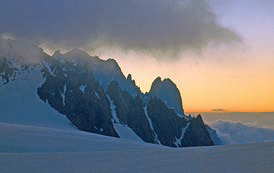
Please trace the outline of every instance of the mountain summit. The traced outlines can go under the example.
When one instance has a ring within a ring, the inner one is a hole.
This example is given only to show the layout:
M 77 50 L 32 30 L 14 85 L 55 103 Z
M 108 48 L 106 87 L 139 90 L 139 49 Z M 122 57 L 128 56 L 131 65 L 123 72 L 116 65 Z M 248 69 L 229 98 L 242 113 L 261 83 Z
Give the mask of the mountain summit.
M 51 56 L 44 53 L 42 49 L 22 42 L 1 40 L 0 45 L 0 120 L 3 122 L 16 122 L 41 126 L 67 126 L 74 127 L 80 130 L 109 136 L 137 140 L 174 147 L 203 146 L 215 145 L 216 132 L 204 123 L 201 116 L 196 117 L 184 116 L 184 112 L 180 93 L 175 84 L 169 79 L 162 80 L 159 76 L 153 83 L 149 93 L 143 94 L 138 87 L 130 74 L 126 78 L 118 64 L 114 59 L 102 60 L 96 56 L 91 56 L 82 50 L 76 49 L 63 54 L 58 50 Z M 29 61 L 20 61 L 25 58 Z
M 183 111 L 182 101 L 181 97 L 180 92 L 175 83 L 172 82 L 169 78 L 167 79 L 161 80 L 160 76 L 159 78 L 158 76 L 153 82 L 151 88 L 149 92 L 149 95 L 155 96 L 158 98 L 159 98 L 165 102 L 167 106 L 173 109 L 174 109 L 175 112 L 182 116 L 184 115 L 184 109 Z

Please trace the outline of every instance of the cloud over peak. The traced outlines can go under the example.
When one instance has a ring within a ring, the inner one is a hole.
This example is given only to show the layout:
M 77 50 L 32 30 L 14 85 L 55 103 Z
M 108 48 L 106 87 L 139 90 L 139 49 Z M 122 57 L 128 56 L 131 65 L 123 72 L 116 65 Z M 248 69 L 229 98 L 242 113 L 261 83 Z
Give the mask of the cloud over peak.
M 87 49 L 101 47 L 117 47 L 122 49 L 146 52 L 170 53 L 175 54 L 185 50 L 200 50 L 205 47 L 210 43 L 223 44 L 240 40 L 239 36 L 231 30 L 220 25 L 217 20 L 214 12 L 209 5 L 206 0 L 138 0 L 122 0 L 118 1 L 106 0 L 95 1 L 77 0 L 27 0 L 25 1 L 19 0 L 0 1 L 0 33 L 10 33 L 17 38 L 22 39 L 32 40 L 39 43 L 44 42 L 58 44 L 64 47 L 81 47 Z

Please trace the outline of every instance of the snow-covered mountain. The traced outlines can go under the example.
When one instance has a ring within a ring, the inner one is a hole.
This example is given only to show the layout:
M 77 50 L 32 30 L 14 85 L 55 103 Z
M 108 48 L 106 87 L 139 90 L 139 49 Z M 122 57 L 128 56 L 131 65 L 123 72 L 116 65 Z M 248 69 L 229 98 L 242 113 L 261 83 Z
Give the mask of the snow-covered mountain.
M 58 50 L 53 54 L 53 57 L 61 62 L 68 62 L 73 64 L 76 66 L 82 67 L 87 66 L 88 68 L 92 68 L 93 74 L 96 79 L 104 90 L 106 90 L 110 83 L 114 80 L 119 82 L 121 88 L 125 91 L 126 91 L 133 96 L 135 96 L 141 93 L 140 88 L 135 85 L 135 81 L 131 79 L 131 75 L 130 75 L 126 78 L 122 72 L 121 69 L 118 64 L 114 59 L 102 60 L 97 56 L 91 56 L 82 50 L 77 48 L 63 54 Z
M 122 72 L 117 62 L 114 59 L 102 60 L 98 57 L 93 57 L 78 48 L 63 54 L 57 50 L 52 57 L 44 53 L 42 49 L 24 42 L 13 40 L 0 40 L 0 122 L 36 125 L 48 127 L 54 126 L 70 128 L 76 128 L 80 130 L 114 137 L 118 137 L 139 140 L 150 143 L 160 144 L 173 147 L 198 146 L 208 146 L 217 144 L 218 138 L 215 131 L 204 123 L 201 116 L 193 117 L 185 117 L 182 105 L 182 100 L 179 91 L 174 83 L 169 79 L 165 79 L 157 78 L 153 83 L 149 93 L 143 94 L 130 75 L 126 78 Z
M 36 47 L 20 42 L 16 41 L 5 41 L 1 40 L 0 43 L 0 122 L 19 124 L 31 125 L 48 127 L 72 129 L 73 128 L 68 119 L 57 111 L 49 106 L 49 104 L 43 102 L 37 94 L 37 88 L 41 86 L 45 81 L 41 72 L 41 71 L 47 67 L 47 63 L 44 59 L 48 56 L 40 49 Z

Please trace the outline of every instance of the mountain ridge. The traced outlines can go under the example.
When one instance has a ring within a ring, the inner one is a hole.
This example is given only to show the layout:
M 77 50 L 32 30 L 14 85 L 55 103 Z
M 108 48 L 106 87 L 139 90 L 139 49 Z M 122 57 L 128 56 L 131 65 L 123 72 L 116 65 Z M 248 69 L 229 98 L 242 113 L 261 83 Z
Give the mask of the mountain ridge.
M 27 73 L 33 75 L 33 70 L 37 70 L 36 73 L 40 73 L 43 77 L 43 81 L 41 85 L 37 87 L 36 95 L 53 109 L 67 117 L 73 125 L 80 130 L 115 137 L 120 137 L 114 124 L 119 122 L 122 128 L 129 128 L 139 137 L 144 141 L 150 143 L 160 144 L 173 147 L 200 146 L 215 145 L 208 130 L 201 117 L 185 117 L 180 92 L 174 83 L 169 79 L 156 78 L 152 85 L 150 92 L 145 94 L 141 92 L 130 74 L 126 77 L 123 74 L 119 65 L 114 59 L 102 60 L 98 57 L 93 57 L 78 48 L 63 54 L 57 51 L 51 56 L 45 53 L 38 47 L 34 49 L 40 50 L 39 54 L 28 54 L 36 57 L 30 57 L 23 54 L 20 58 L 35 59 L 34 63 L 19 63 L 22 66 L 17 66 L 19 62 L 9 63 L 13 59 L 13 54 L 6 51 L 0 52 L 0 74 L 2 85 L 11 85 L 13 81 L 18 80 L 18 76 Z M 5 50 L 13 47 L 14 41 L 1 40 L 1 45 L 6 45 Z M 20 53 L 21 48 L 27 43 L 20 43 L 18 50 L 12 50 Z M 114 123 L 114 111 L 119 121 Z M 214 130 L 209 132 L 216 133 Z

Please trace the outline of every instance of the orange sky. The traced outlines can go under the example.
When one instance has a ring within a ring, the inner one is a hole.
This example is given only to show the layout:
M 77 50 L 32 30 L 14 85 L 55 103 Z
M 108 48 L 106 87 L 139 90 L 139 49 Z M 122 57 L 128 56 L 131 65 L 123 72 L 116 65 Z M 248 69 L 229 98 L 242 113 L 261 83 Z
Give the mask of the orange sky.
M 140 87 L 143 92 L 149 91 L 151 85 L 154 79 L 159 76 L 163 78 L 170 78 L 175 82 L 181 93 L 185 112 L 209 112 L 215 109 L 223 109 L 229 112 L 274 112 L 274 50 L 267 47 L 261 48 L 257 46 L 253 47 L 250 45 L 243 44 L 243 45 L 230 46 L 225 48 L 210 48 L 206 49 L 201 53 L 183 53 L 178 59 L 162 61 L 156 59 L 151 55 L 129 51 L 127 52 L 114 49 L 110 49 L 94 52 L 90 52 L 90 55 L 98 55 L 103 59 L 112 58 L 116 59 L 125 75 L 131 73 L 133 78 Z M 52 51 L 47 52 L 52 54 Z
M 242 43 L 235 45 L 227 45 L 224 47 L 216 47 L 216 45 L 212 45 L 199 52 L 184 52 L 176 59 L 170 55 L 161 55 L 167 56 L 164 61 L 154 57 L 153 55 L 125 50 L 117 50 L 117 48 L 104 48 L 97 50 L 90 50 L 90 55 L 99 55 L 102 59 L 112 58 L 116 59 L 121 67 L 125 75 L 131 73 L 138 86 L 140 86 L 142 91 L 149 91 L 151 84 L 156 77 L 170 78 L 174 81 L 181 92 L 184 108 L 186 112 L 207 112 L 216 109 L 222 109 L 232 112 L 274 112 L 274 25 L 273 21 L 274 17 L 273 9 L 269 7 L 274 3 L 257 1 L 248 1 L 249 5 L 246 5 L 247 1 L 236 1 L 218 2 L 213 7 L 216 12 L 218 20 L 221 24 L 235 31 L 242 38 Z
M 78 47 L 83 49 L 93 55 L 99 55 L 102 59 L 113 58 L 117 60 L 125 75 L 131 73 L 137 84 L 144 92 L 149 90 L 152 82 L 157 77 L 170 78 L 174 81 L 181 92 L 184 107 L 186 112 L 199 112 L 210 111 L 214 109 L 222 109 L 235 112 L 261 112 L 274 111 L 274 14 L 273 10 L 274 1 L 246 0 L 232 0 L 222 1 L 218 0 L 185 2 L 177 1 L 152 1 L 148 3 L 138 2 L 134 0 L 111 3 L 106 6 L 108 2 L 98 1 L 83 1 L 76 4 L 73 0 L 58 5 L 53 1 L 47 1 L 42 5 L 33 1 L 29 1 L 22 3 L 15 3 L 11 1 L 0 1 L 0 26 L 0 38 L 7 38 L 27 40 L 41 46 L 46 52 L 51 53 L 58 49 L 62 51 Z M 104 10 L 98 10 L 104 6 Z
M 184 52 L 179 59 L 167 58 L 167 61 L 156 61 L 154 56 L 145 54 L 139 53 L 110 50 L 98 54 L 104 57 L 113 57 L 118 61 L 125 75 L 131 73 L 136 81 L 143 91 L 148 91 L 153 80 L 158 76 L 171 78 L 177 85 L 181 93 L 183 101 L 183 105 L 186 112 L 207 112 L 213 109 L 222 109 L 232 112 L 274 112 L 274 29 L 274 22 L 273 24 L 274 15 L 273 11 L 263 6 L 254 5 L 252 6 L 247 6 L 243 3 L 238 4 L 239 0 L 234 2 L 236 3 L 229 8 L 216 8 L 220 22 L 225 26 L 237 32 L 242 37 L 242 43 L 238 45 L 229 45 L 225 47 L 216 47 L 216 45 L 206 48 L 199 53 L 195 52 L 190 53 Z M 249 13 L 252 9 L 255 13 Z
M 174 81 L 181 92 L 184 108 L 186 112 L 208 112 L 214 109 L 223 109 L 232 112 L 269 112 L 274 111 L 274 59 L 271 52 L 265 52 L 265 50 L 253 51 L 247 48 L 237 49 L 234 53 L 230 49 L 214 49 L 214 51 L 206 51 L 202 54 L 183 54 L 181 59 L 170 62 L 161 62 L 154 59 L 145 54 L 127 53 L 116 51 L 110 51 L 106 54 L 100 55 L 103 57 L 111 57 L 116 58 L 126 76 L 130 72 L 143 92 L 149 91 L 152 81 L 158 76 L 165 78 L 170 78 Z

